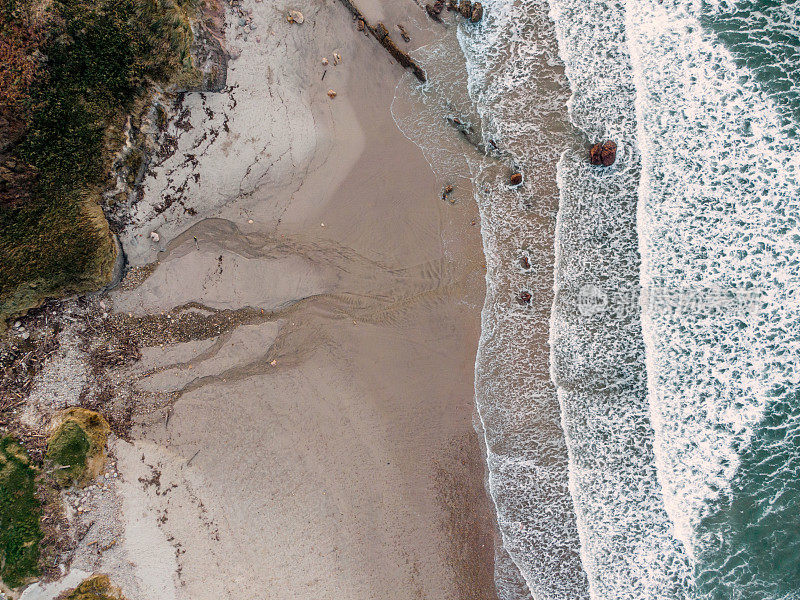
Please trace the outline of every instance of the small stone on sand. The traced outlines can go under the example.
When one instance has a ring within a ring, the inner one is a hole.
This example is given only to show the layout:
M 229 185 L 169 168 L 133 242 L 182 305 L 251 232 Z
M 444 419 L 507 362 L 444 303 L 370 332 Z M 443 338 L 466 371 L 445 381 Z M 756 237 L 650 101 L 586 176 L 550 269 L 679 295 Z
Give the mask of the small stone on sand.
M 332 99 L 336 97 L 337 95 L 337 91 L 336 93 L 333 89 L 329 89 L 327 93 L 328 97 Z
M 304 15 L 299 11 L 293 10 L 288 12 L 287 21 L 290 23 L 302 24 L 304 21 Z

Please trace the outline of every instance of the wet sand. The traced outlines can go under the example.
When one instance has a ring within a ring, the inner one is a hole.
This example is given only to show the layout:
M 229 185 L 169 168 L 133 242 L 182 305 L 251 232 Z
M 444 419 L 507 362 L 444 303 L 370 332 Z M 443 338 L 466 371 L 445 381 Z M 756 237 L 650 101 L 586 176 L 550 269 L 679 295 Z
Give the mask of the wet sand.
M 181 136 L 179 153 L 154 169 L 136 222 L 123 242 L 134 266 L 158 259 L 158 266 L 144 282 L 112 293 L 115 311 L 135 316 L 248 310 L 248 324 L 194 341 L 151 346 L 128 375 L 153 408 L 136 415 L 132 439 L 114 444 L 126 527 L 121 546 L 131 570 L 125 591 L 130 598 L 393 599 L 495 599 L 493 576 L 495 532 L 493 508 L 484 487 L 483 439 L 475 432 L 474 367 L 484 290 L 484 263 L 472 190 L 459 188 L 455 205 L 441 199 L 441 188 L 419 150 L 396 129 L 389 109 L 397 82 L 414 84 L 373 39 L 357 32 L 348 12 L 336 1 L 285 6 L 280 3 L 250 3 L 257 29 L 248 36 L 230 75 L 228 98 L 188 94 L 194 128 Z M 395 24 L 403 21 L 417 46 L 432 35 L 413 26 L 425 17 L 415 3 L 370 1 L 362 9 L 384 19 L 399 42 Z M 147 212 L 182 180 L 194 182 L 184 187 L 182 203 L 158 215 Z M 189 162 L 181 156 L 204 135 L 204 129 L 216 128 L 218 136 Z M 302 26 L 286 24 L 283 8 L 300 8 L 307 19 Z M 323 66 L 320 58 L 336 51 L 342 64 Z M 253 51 L 257 34 L 274 52 Z M 158 244 L 148 238 L 151 230 L 159 231 Z M 229 130 L 220 134 L 218 124 L 224 118 Z

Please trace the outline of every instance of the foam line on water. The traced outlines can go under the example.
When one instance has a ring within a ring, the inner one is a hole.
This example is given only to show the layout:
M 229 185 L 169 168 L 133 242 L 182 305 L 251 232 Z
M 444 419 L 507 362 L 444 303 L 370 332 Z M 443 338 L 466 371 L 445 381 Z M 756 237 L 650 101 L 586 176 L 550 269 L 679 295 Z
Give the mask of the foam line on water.
M 589 576 L 592 599 L 615 600 L 690 599 L 693 587 L 691 571 L 684 549 L 674 536 L 673 525 L 664 507 L 653 451 L 654 434 L 648 407 L 644 352 L 638 304 L 639 265 L 636 212 L 640 166 L 634 114 L 634 89 L 626 46 L 623 4 L 603 1 L 551 0 L 551 15 L 556 25 L 559 47 L 571 85 L 570 118 L 582 135 L 562 158 L 558 173 L 560 204 L 556 242 L 556 291 L 551 329 L 552 371 L 558 390 L 570 460 L 570 487 L 578 519 L 583 564 Z M 585 144 L 611 139 L 619 145 L 615 166 L 602 170 L 587 164 Z M 594 306 L 582 304 L 582 294 L 589 288 L 597 291 L 588 298 L 603 299 Z
M 704 566 L 731 535 L 730 525 L 718 518 L 740 486 L 742 456 L 749 452 L 764 420 L 766 404 L 800 384 L 797 346 L 800 315 L 796 298 L 800 246 L 800 160 L 794 135 L 797 124 L 789 122 L 749 70 L 701 23 L 703 4 L 686 1 L 628 0 L 626 25 L 634 70 L 639 139 L 643 171 L 639 194 L 638 223 L 642 260 L 642 320 L 645 334 L 651 418 L 656 432 L 657 467 L 668 511 L 701 579 L 709 577 Z M 713 592 L 698 597 L 718 598 L 753 578 L 720 573 Z

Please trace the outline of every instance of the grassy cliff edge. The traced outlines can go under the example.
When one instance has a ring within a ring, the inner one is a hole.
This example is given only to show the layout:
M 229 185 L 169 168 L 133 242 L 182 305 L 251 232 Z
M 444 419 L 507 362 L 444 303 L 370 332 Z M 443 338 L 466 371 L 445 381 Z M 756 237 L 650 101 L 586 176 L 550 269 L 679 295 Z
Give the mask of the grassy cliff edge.
M 46 298 L 98 289 L 110 281 L 116 257 L 115 242 L 101 206 L 103 191 L 113 186 L 110 176 L 112 159 L 123 143 L 127 115 L 157 86 L 190 89 L 203 81 L 192 57 L 193 27 L 202 11 L 201 0 L 0 0 L 0 201 L 0 321 L 36 306 Z

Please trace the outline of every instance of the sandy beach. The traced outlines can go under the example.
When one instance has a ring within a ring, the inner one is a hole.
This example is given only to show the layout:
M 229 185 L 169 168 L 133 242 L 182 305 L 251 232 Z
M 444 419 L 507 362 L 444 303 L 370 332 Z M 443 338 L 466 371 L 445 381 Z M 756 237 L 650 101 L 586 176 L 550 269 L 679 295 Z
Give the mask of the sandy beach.
M 108 572 L 130 600 L 238 598 L 303 599 L 494 599 L 495 513 L 485 489 L 484 443 L 475 428 L 474 369 L 486 272 L 472 191 L 460 183 L 451 201 L 442 200 L 442 189 L 419 149 L 398 131 L 390 111 L 396 85 L 417 85 L 374 39 L 360 32 L 340 2 L 244 2 L 247 19 L 229 14 L 228 43 L 237 57 L 230 62 L 227 89 L 219 94 L 191 93 L 182 98 L 175 153 L 152 166 L 130 224 L 120 237 L 133 271 L 104 301 L 114 321 L 137 338 L 142 359 L 109 372 L 107 381 L 137 400 L 129 437 L 112 441 L 110 479 L 116 482 L 108 495 L 86 500 L 87 512 L 74 518 L 97 524 L 84 533 L 70 568 L 80 572 Z M 403 23 L 412 39 L 409 50 L 437 35 L 415 2 L 372 2 L 360 6 L 368 18 L 385 22 L 399 41 L 396 24 Z M 303 25 L 287 23 L 288 9 L 303 11 Z M 51 597 L 31 588 L 23 598 Z

